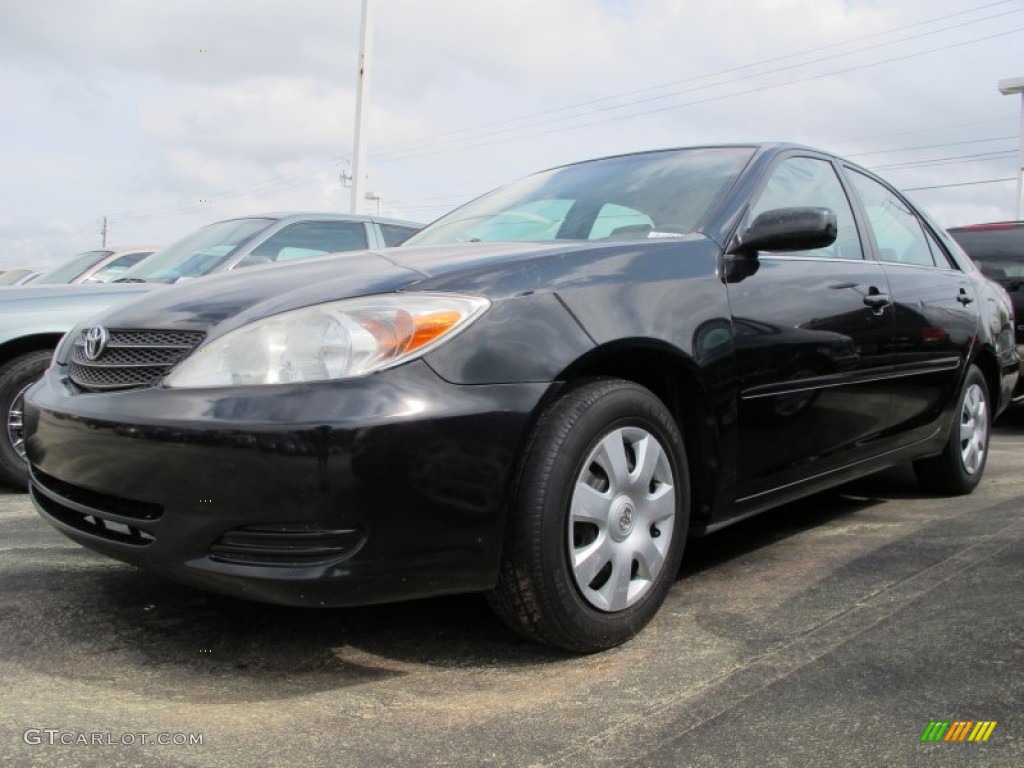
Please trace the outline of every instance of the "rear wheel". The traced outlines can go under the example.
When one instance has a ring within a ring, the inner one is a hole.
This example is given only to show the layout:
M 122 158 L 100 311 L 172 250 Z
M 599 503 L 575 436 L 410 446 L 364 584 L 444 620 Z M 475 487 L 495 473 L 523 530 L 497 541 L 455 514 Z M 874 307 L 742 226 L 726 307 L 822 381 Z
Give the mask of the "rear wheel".
M 24 395 L 31 385 L 40 379 L 49 365 L 53 350 L 36 350 L 11 359 L 0 371 L 0 412 L 4 417 L 5 428 L 0 438 L 0 481 L 22 490 L 27 490 L 28 474 L 25 456 Z
M 980 370 L 971 364 L 959 394 L 956 412 L 957 416 L 942 454 L 936 457 L 920 460 L 914 463 L 915 472 L 922 487 L 927 490 L 952 495 L 961 495 L 971 493 L 982 478 L 987 461 L 992 413 L 987 384 Z
M 545 411 L 534 431 L 512 501 L 510 525 L 499 580 L 489 599 L 498 616 L 511 628 L 529 638 L 571 651 L 594 652 L 618 645 L 639 632 L 657 612 L 678 572 L 687 530 L 690 492 L 683 439 L 669 411 L 651 392 L 631 382 L 611 379 L 588 381 L 564 394 Z

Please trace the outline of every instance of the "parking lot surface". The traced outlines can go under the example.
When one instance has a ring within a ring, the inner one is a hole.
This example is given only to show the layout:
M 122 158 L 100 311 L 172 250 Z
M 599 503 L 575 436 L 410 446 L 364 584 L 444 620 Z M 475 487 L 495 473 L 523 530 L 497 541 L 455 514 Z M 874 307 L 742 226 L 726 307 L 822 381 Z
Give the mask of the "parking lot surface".
M 577 658 L 529 644 L 504 631 L 477 595 L 357 609 L 302 610 L 247 603 L 185 588 L 84 550 L 58 534 L 34 514 L 26 495 L 0 491 L 0 764 L 14 766 L 603 766 L 1024 766 L 1024 419 L 1018 414 L 996 428 L 986 479 L 971 497 L 950 499 L 921 496 L 909 470 L 901 468 L 771 512 L 689 545 L 679 580 L 657 618 L 637 639 L 607 653 Z M 923 742 L 921 736 L 930 721 L 997 721 L 987 742 Z

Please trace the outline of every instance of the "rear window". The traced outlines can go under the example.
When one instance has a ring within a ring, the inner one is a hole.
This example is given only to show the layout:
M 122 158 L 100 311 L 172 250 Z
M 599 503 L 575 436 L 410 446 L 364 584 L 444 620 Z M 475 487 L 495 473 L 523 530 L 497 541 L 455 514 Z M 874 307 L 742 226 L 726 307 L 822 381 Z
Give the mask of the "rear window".
M 986 275 L 997 279 L 1006 278 L 1024 278 L 1024 225 L 1013 225 L 1006 227 L 949 229 L 949 234 L 955 239 L 982 271 Z

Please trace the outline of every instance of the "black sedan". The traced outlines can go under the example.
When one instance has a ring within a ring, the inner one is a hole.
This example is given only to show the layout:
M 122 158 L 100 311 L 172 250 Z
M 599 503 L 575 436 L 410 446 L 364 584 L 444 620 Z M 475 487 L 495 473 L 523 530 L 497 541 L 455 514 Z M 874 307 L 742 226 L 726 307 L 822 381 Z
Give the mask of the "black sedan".
M 304 605 L 350 605 L 471 591 L 485 591 L 502 620 L 527 637 L 568 649 L 591 652 L 624 642 L 651 620 L 675 579 L 687 536 L 712 532 L 757 512 L 908 460 L 928 490 L 961 495 L 976 488 L 986 465 L 991 420 L 1006 406 L 1018 374 L 1012 311 L 1005 293 L 982 276 L 945 233 L 879 178 L 836 157 L 790 144 L 684 148 L 618 156 L 551 169 L 491 193 L 433 223 L 397 251 L 363 252 L 178 286 L 115 309 L 66 336 L 48 373 L 27 395 L 26 430 L 32 497 L 45 520 L 87 547 L 188 583 L 255 600 Z

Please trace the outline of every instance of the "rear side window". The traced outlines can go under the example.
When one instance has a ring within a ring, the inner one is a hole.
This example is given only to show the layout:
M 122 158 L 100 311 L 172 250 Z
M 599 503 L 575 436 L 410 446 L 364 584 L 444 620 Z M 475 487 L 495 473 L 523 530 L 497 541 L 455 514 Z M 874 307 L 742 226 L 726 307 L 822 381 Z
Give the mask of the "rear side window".
M 281 262 L 318 256 L 333 252 L 360 250 L 368 247 L 365 225 L 361 222 L 312 221 L 295 223 L 285 227 L 258 246 L 237 264 L 236 268 L 261 264 Z
M 878 182 L 850 168 L 850 180 L 866 211 L 879 251 L 879 257 L 884 262 L 925 266 L 936 266 L 936 261 L 921 224 L 917 217 L 894 192 Z M 947 261 L 941 266 L 949 266 Z
M 418 231 L 417 228 L 380 223 L 378 225 L 386 246 L 391 247 L 399 245 Z
M 979 228 L 957 229 L 949 229 L 949 233 L 967 253 L 985 275 L 998 279 L 1024 277 L 1024 226 L 1009 225 Z
M 946 251 L 934 236 L 926 228 L 924 229 L 927 241 L 931 250 L 935 264 L 941 267 L 951 268 L 955 266 Z

